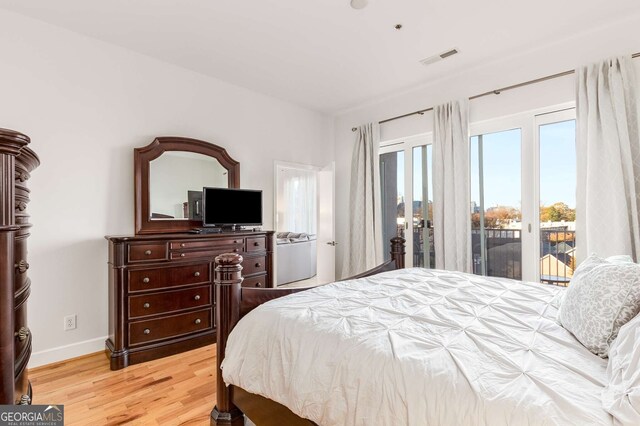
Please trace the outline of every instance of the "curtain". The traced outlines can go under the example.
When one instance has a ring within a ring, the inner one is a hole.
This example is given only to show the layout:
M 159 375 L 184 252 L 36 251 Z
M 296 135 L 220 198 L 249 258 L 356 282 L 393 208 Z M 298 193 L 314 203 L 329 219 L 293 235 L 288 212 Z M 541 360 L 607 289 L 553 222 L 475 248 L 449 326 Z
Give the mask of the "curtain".
M 359 127 L 356 133 L 356 141 L 354 146 L 351 169 L 349 223 L 348 238 L 342 272 L 342 278 L 354 275 L 376 266 L 382 262 L 381 224 L 380 209 L 380 191 L 378 158 L 379 138 L 379 124 L 371 123 Z
M 640 227 L 639 220 L 640 198 L 640 145 L 637 100 L 638 89 L 631 57 L 618 57 L 577 69 L 577 136 L 576 140 L 577 164 L 576 232 L 578 262 L 593 253 L 603 256 L 630 254 L 636 262 L 640 253 Z
M 281 167 L 279 171 L 278 206 L 278 232 L 292 232 L 299 233 L 316 234 L 317 214 L 317 186 L 316 171 L 289 167 Z
M 433 192 L 434 240 L 436 264 L 437 268 L 471 273 L 471 223 L 470 198 L 468 100 L 461 100 L 434 107 L 433 175 Z

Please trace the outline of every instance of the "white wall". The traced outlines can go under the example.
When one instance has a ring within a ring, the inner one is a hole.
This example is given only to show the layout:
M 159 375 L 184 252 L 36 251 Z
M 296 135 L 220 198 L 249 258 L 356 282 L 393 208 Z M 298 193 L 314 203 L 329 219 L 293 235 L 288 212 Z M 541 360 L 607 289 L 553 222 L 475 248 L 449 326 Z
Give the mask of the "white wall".
M 517 55 L 484 64 L 423 86 L 410 89 L 401 94 L 341 113 L 335 119 L 336 169 L 336 181 L 342 183 L 336 187 L 336 241 L 341 243 L 336 248 L 336 271 L 340 277 L 348 231 L 348 202 L 351 155 L 355 136 L 351 128 L 364 123 L 378 121 L 429 107 L 455 99 L 468 97 L 500 88 L 564 71 L 614 55 L 640 52 L 638 33 L 640 26 L 640 16 L 636 15 L 610 25 L 588 30 L 569 39 L 523 51 Z M 502 93 L 498 96 L 490 96 L 471 101 L 470 120 L 475 122 L 558 104 L 575 100 L 574 77 L 568 76 Z M 428 113 L 394 121 L 381 126 L 381 141 L 390 140 L 432 131 L 433 114 Z M 636 59 L 635 63 L 640 79 L 640 59 Z M 459 46 L 461 50 L 464 55 L 464 46 Z
M 159 135 L 178 135 L 206 140 L 225 147 L 231 156 L 241 162 L 241 183 L 243 187 L 263 189 L 265 226 L 271 229 L 273 218 L 273 179 L 274 159 L 323 166 L 334 159 L 332 120 L 323 115 L 37 21 L 3 11 L 0 15 L 0 49 L 4 58 L 0 71 L 0 126 L 17 130 L 29 135 L 42 163 L 29 180 L 33 198 L 28 208 L 34 225 L 29 243 L 29 257 L 32 292 L 29 303 L 29 324 L 34 336 L 33 366 L 102 349 L 107 330 L 107 234 L 131 234 L 133 230 L 133 148 L 146 145 Z M 63 332 L 63 316 L 78 313 L 78 330 Z

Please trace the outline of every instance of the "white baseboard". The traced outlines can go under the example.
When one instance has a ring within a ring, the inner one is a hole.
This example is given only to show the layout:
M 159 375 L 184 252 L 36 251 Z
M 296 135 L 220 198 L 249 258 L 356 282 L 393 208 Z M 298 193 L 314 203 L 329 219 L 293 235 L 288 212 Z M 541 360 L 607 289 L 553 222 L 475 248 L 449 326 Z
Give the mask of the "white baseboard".
M 33 352 L 29 361 L 28 368 L 33 368 L 61 361 L 104 350 L 107 336 L 97 338 L 71 344 L 57 347 L 37 352 Z

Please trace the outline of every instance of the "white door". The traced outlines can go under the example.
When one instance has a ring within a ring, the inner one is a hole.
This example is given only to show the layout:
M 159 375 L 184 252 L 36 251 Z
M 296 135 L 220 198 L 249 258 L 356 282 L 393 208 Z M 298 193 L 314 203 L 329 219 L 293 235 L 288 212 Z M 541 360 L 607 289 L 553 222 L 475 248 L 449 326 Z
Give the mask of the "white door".
M 483 275 L 566 285 L 572 275 L 575 263 L 573 254 L 575 247 L 575 108 L 560 106 L 515 115 L 472 125 L 470 143 L 473 273 Z
M 335 181 L 335 164 L 333 162 L 318 172 L 317 176 L 318 190 L 318 220 L 317 243 L 317 280 L 318 284 L 326 283 L 335 281 L 335 239 L 335 223 L 334 219 L 335 215 L 334 199 Z
M 389 241 L 392 237 L 399 236 L 405 238 L 405 265 L 408 266 L 435 268 L 435 254 L 433 246 L 432 206 L 432 153 L 431 149 L 432 137 L 430 133 L 405 138 L 382 142 L 379 149 L 383 251 L 385 261 L 390 259 Z

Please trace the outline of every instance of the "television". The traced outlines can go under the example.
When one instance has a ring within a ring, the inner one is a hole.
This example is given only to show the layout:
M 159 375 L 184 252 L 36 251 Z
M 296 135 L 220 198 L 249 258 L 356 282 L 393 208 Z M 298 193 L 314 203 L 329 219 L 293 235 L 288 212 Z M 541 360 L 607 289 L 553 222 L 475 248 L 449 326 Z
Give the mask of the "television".
M 203 213 L 202 218 L 204 227 L 223 227 L 235 225 L 240 226 L 262 226 L 262 190 L 233 189 L 209 187 L 204 187 L 202 200 L 203 202 Z

